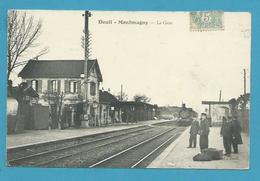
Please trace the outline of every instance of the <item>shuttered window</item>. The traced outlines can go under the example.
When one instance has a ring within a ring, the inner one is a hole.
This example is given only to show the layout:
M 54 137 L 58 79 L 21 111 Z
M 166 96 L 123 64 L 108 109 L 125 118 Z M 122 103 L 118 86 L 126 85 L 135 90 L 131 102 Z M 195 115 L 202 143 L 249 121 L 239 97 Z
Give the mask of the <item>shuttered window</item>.
M 38 91 L 36 92 L 41 93 L 42 93 L 42 80 L 38 80 Z
M 81 92 L 81 81 L 79 80 L 65 80 L 64 83 L 65 89 L 65 93 L 76 93 L 80 94 Z
M 57 92 L 58 88 L 57 80 L 52 80 L 51 83 L 51 91 L 53 92 Z
M 81 92 L 81 81 L 79 79 L 77 82 L 77 93 L 80 94 Z
M 70 81 L 70 92 L 73 93 L 77 93 L 77 81 Z
M 37 93 L 38 91 L 38 80 L 32 80 L 31 82 L 31 86 Z
M 42 93 L 42 80 L 30 80 L 32 81 L 27 81 L 28 85 L 32 87 L 36 92 L 41 93 Z
M 70 91 L 70 87 L 69 80 L 65 80 L 64 85 L 65 83 L 64 87 L 65 85 L 65 93 L 69 93 Z

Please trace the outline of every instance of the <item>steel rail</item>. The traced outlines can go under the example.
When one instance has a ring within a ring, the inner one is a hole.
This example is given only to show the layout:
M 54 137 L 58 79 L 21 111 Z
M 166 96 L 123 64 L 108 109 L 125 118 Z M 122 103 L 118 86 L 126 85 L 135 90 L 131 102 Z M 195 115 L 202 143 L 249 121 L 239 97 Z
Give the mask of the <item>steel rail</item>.
M 128 148 L 110 156 L 104 159 L 93 164 L 89 166 L 90 168 L 95 167 L 98 165 L 99 165 L 120 155 L 139 146 L 143 144 L 153 140 L 171 131 L 177 129 L 175 128 L 170 128 L 172 129 L 168 129 L 165 131 L 152 137 L 137 144 Z
M 141 163 L 155 152 L 168 143 L 171 142 L 171 141 L 179 136 L 179 133 L 176 133 L 176 134 L 172 136 L 165 141 L 153 150 L 150 152 L 145 156 L 130 167 L 130 168 L 134 168 Z
M 46 151 L 22 157 L 10 160 L 8 160 L 8 163 L 11 165 L 15 165 L 15 163 L 28 159 L 30 159 L 36 157 L 45 155 L 53 153 L 60 151 L 66 150 L 67 149 L 74 148 L 88 144 L 97 142 L 102 141 L 109 139 L 118 137 L 142 131 L 151 129 L 151 127 L 146 128 L 140 129 L 125 133 L 117 135 L 105 137 L 106 138 L 95 139 L 97 140 L 88 141 L 83 143 L 75 144 L 70 146 L 66 146 L 61 148 L 54 149 L 49 151 Z
M 123 138 L 112 142 L 106 143 L 93 147 L 89 148 L 90 149 L 85 150 L 70 154 L 55 158 L 48 161 L 39 163 L 33 166 L 44 166 L 56 161 L 57 161 L 70 157 L 84 153 L 88 152 L 97 148 L 98 148 L 109 145 L 115 143 L 125 140 L 126 140 L 133 137 L 133 136 L 128 136 L 130 137 Z M 134 136 L 136 136 L 144 134 L 143 132 L 135 135 Z M 150 129 L 145 129 L 141 131 L 149 130 Z M 131 134 L 130 132 L 129 134 Z
M 138 126 L 124 129 L 120 130 L 106 131 L 108 132 L 100 133 L 96 133 L 88 135 L 84 135 L 68 138 L 67 138 L 60 140 L 52 140 L 47 142 L 43 142 L 28 144 L 20 146 L 7 148 L 7 153 L 10 154 L 20 151 L 22 151 L 26 149 L 29 149 L 34 148 L 40 146 L 47 146 L 56 144 L 57 142 L 62 143 L 73 142 L 73 141 L 82 139 L 91 138 L 94 136 L 107 135 L 112 134 L 118 132 L 123 132 L 132 130 L 136 130 L 138 128 L 144 128 L 148 126 L 152 127 L 150 126 L 152 125 L 140 125 L 142 126 Z

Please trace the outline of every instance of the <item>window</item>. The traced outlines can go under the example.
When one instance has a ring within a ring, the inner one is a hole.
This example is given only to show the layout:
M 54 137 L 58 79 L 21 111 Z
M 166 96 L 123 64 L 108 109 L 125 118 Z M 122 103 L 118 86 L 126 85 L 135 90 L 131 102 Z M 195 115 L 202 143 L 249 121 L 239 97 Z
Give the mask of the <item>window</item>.
M 96 86 L 95 82 L 90 82 L 90 95 L 95 96 L 96 94 Z
M 32 80 L 31 82 L 31 86 L 37 93 L 38 91 L 38 81 L 36 80 Z
M 51 91 L 53 92 L 57 92 L 57 81 L 56 80 L 52 80 L 51 83 Z
M 75 81 L 70 81 L 70 93 L 76 93 L 77 91 L 77 82 Z

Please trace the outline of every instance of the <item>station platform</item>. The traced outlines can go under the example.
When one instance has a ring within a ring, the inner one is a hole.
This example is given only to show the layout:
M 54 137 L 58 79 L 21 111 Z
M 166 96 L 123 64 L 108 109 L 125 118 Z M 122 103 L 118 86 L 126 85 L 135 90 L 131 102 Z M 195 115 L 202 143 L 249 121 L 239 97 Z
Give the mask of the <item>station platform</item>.
M 189 126 L 177 140 L 176 140 L 159 155 L 147 168 L 181 168 L 192 169 L 190 168 L 199 169 L 249 169 L 249 136 L 243 133 L 241 135 L 243 140 L 243 144 L 239 146 L 239 154 L 231 154 L 231 157 L 225 157 L 221 160 L 207 161 L 193 161 L 193 156 L 200 153 L 199 142 L 199 135 L 197 138 L 197 148 L 187 148 L 189 141 Z M 211 127 L 209 137 L 209 148 L 216 148 L 222 150 L 225 154 L 223 143 L 223 139 L 220 135 L 220 127 Z
M 172 120 L 150 120 L 148 121 L 141 121 L 137 123 L 119 123 L 106 126 L 102 127 L 77 128 L 73 128 L 61 130 L 56 129 L 50 130 L 26 130 L 22 133 L 17 134 L 13 134 L 7 135 L 6 140 L 6 145 L 7 149 L 8 149 L 36 144 L 67 139 L 84 136 L 102 133 L 121 130 L 148 125 L 164 122 L 170 121 Z

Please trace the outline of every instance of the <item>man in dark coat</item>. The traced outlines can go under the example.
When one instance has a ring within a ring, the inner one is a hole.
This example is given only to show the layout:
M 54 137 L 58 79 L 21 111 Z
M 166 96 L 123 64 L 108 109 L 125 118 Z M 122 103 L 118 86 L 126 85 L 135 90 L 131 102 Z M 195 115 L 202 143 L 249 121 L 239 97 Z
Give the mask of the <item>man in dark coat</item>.
M 233 116 L 232 122 L 233 132 L 232 144 L 234 152 L 236 155 L 238 152 L 238 144 L 243 144 L 241 134 L 240 135 L 241 131 L 241 127 L 238 121 L 236 116 Z
M 199 131 L 199 123 L 195 118 L 192 122 L 190 130 L 189 146 L 188 148 L 196 148 L 197 139 L 197 135 Z
M 204 149 L 208 148 L 208 143 L 209 127 L 209 123 L 207 119 L 207 115 L 204 113 L 201 114 L 200 128 L 199 132 L 200 136 L 200 147 L 201 151 Z
M 231 148 L 232 140 L 233 130 L 231 117 L 228 118 L 228 121 L 224 116 L 223 119 L 221 120 L 223 120 L 222 124 L 221 131 L 220 133 L 223 138 L 223 143 L 225 150 L 225 154 L 226 156 L 230 156 L 231 152 Z

